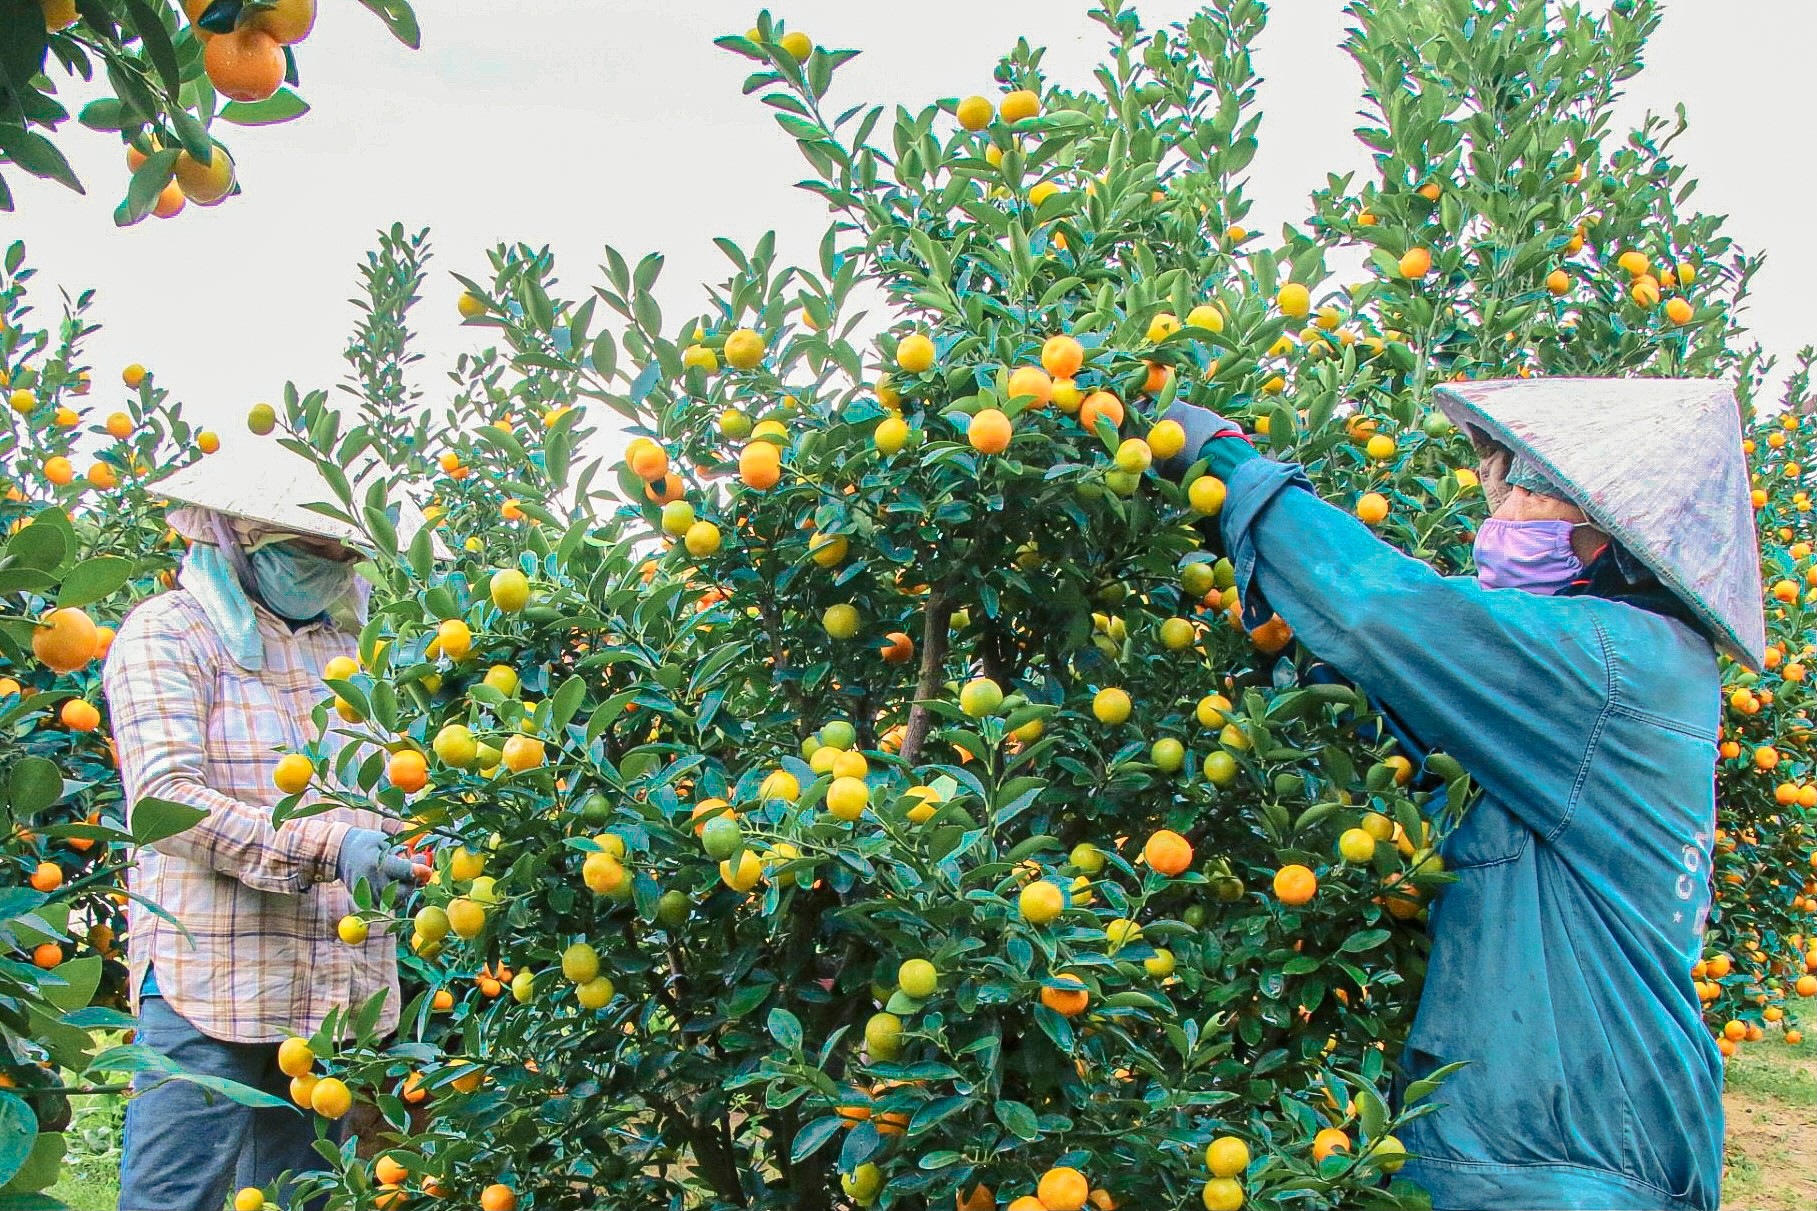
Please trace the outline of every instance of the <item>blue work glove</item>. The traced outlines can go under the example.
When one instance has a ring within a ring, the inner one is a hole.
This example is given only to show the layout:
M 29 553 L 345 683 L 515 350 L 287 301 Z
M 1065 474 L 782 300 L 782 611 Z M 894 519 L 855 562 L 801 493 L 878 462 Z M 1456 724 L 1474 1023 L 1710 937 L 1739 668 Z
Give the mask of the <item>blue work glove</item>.
M 375 899 L 394 881 L 418 879 L 419 867 L 408 858 L 393 851 L 393 842 L 383 833 L 374 829 L 352 828 L 345 836 L 337 858 L 337 874 L 351 893 L 362 879 L 370 885 Z
M 1162 474 L 1177 479 L 1200 457 L 1208 460 L 1208 473 L 1227 481 L 1232 471 L 1243 462 L 1259 456 L 1239 426 L 1209 409 L 1177 400 L 1163 419 L 1178 422 L 1186 432 L 1185 444 L 1178 454 L 1162 462 L 1159 468 Z

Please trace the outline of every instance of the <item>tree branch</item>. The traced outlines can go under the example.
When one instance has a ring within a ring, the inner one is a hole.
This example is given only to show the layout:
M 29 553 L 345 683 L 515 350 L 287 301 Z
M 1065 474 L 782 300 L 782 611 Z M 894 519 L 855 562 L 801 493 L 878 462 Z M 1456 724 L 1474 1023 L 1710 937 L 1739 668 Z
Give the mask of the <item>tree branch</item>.
M 714 1129 L 715 1124 L 694 1117 L 672 1102 L 653 1091 L 645 1090 L 643 1096 L 671 1121 L 687 1140 L 699 1170 L 721 1199 L 742 1206 L 748 1201 L 740 1180 L 737 1166 L 727 1138 L 725 1142 Z
M 905 763 L 914 764 L 932 726 L 932 715 L 923 704 L 934 697 L 941 685 L 944 663 L 948 648 L 948 633 L 954 605 L 941 589 L 934 589 L 926 604 L 921 653 L 920 674 L 900 754 Z
M 758 599 L 759 611 L 765 633 L 769 641 L 774 680 L 780 683 L 797 717 L 797 728 L 799 732 L 807 726 L 807 707 L 800 683 L 796 680 L 783 677 L 788 668 L 788 657 L 781 640 L 782 624 L 773 596 L 766 591 Z

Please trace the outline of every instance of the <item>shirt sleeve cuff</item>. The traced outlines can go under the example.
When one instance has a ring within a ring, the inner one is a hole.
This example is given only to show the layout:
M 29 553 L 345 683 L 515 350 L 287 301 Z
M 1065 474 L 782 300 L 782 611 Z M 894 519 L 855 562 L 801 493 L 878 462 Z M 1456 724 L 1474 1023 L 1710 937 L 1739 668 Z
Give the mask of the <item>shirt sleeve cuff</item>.
M 1266 461 L 1248 440 L 1239 434 L 1220 436 L 1207 442 L 1200 452 L 1200 456 L 1206 459 L 1208 473 L 1228 483 L 1239 467 L 1253 461 Z
M 283 828 L 294 835 L 291 847 L 300 871 L 302 888 L 306 889 L 316 884 L 335 881 L 338 877 L 338 860 L 342 844 L 353 826 L 347 823 L 327 821 L 316 816 L 288 822 Z

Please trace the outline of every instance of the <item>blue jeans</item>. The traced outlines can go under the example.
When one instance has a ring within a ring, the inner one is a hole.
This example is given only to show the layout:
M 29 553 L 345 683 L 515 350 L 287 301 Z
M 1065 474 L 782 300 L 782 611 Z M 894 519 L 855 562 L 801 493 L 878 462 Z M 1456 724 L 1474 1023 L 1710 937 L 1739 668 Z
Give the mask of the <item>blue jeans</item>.
M 126 1112 L 119 1203 L 120 1211 L 221 1211 L 233 1189 L 268 1185 L 285 1171 L 319 1170 L 325 1164 L 314 1151 L 315 1117 L 293 1107 L 255 1108 L 242 1106 L 188 1082 L 169 1080 L 156 1073 L 142 1073 L 134 1078 L 135 1091 Z M 172 1060 L 184 1071 L 229 1079 L 287 1099 L 288 1080 L 277 1067 L 277 1044 L 226 1043 L 204 1035 L 159 995 L 141 998 L 136 1040 Z

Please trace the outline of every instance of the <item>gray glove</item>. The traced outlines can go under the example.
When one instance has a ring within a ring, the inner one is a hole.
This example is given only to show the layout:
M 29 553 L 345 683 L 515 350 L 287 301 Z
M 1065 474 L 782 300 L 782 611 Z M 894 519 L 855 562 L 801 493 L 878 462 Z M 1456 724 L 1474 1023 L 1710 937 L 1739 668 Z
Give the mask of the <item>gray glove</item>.
M 395 880 L 416 880 L 419 868 L 408 858 L 392 851 L 392 840 L 377 829 L 352 828 L 345 836 L 337 858 L 337 874 L 351 893 L 362 879 L 369 884 L 376 898 Z
M 1255 455 L 1240 426 L 1208 409 L 1182 401 L 1176 401 L 1164 418 L 1180 424 L 1185 432 L 1185 444 L 1178 454 L 1160 464 L 1159 469 L 1163 475 L 1176 479 L 1202 456 L 1212 459 L 1211 473 L 1226 479 L 1232 466 Z M 1214 439 L 1227 436 L 1242 438 L 1239 442 L 1218 443 L 1210 450 L 1205 449 Z

